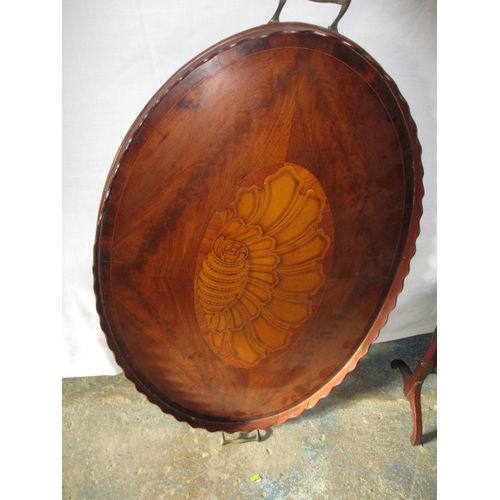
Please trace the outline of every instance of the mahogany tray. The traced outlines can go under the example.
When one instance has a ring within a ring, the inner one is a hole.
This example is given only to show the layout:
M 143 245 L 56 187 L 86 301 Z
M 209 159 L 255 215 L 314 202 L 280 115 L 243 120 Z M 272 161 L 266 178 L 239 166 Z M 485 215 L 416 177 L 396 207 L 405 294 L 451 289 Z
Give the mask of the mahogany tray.
M 342 381 L 367 351 L 395 305 L 415 249 L 423 196 L 421 150 L 409 108 L 393 81 L 369 54 L 336 31 L 308 24 L 277 22 L 239 33 L 204 51 L 168 80 L 145 107 L 123 140 L 106 181 L 98 218 L 94 258 L 94 279 L 98 313 L 110 348 L 125 374 L 148 399 L 179 420 L 211 431 L 248 432 L 282 423 L 312 407 Z

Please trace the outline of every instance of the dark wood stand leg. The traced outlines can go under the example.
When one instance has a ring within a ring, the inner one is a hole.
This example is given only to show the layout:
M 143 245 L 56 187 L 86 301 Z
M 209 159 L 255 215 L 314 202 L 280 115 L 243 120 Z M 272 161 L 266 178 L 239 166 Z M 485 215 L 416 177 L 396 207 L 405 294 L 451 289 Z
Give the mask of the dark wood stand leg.
M 412 372 L 404 361 L 396 359 L 391 362 L 391 368 L 399 368 L 403 378 L 404 387 L 403 391 L 405 396 L 410 403 L 413 415 L 413 432 L 411 438 L 411 445 L 417 445 L 421 444 L 422 434 L 421 394 L 421 388 L 422 384 L 429 373 L 433 372 L 437 373 L 437 328 L 433 334 L 430 345 L 422 360 L 415 370 Z

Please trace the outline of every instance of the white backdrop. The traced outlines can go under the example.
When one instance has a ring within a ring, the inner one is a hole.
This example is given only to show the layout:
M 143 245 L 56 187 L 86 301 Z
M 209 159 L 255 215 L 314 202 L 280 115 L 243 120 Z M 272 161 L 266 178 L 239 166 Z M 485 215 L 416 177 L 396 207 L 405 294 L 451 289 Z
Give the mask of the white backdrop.
M 121 372 L 108 348 L 100 328 L 93 295 L 92 256 L 98 207 L 105 180 L 119 145 L 138 114 L 153 95 L 173 73 L 206 48 L 235 33 L 267 23 L 277 7 L 278 0 L 80 0 L 63 0 L 63 9 L 63 128 L 62 144 L 63 232 L 63 332 L 62 377 L 113 375 Z M 339 27 L 339 31 L 362 47 L 375 58 L 395 81 L 407 101 L 418 128 L 423 152 L 425 198 L 417 250 L 396 307 L 377 341 L 386 341 L 432 331 L 436 323 L 436 0 L 353 0 Z M 288 0 L 281 16 L 281 21 L 299 21 L 326 26 L 330 25 L 340 8 L 336 5 L 315 3 L 304 0 Z

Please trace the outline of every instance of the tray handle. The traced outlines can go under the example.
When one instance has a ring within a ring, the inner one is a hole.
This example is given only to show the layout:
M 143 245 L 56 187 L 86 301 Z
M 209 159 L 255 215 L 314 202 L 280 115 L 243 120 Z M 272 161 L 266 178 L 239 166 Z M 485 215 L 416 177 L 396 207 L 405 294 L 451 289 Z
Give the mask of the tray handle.
M 333 22 L 328 28 L 332 30 L 338 32 L 338 24 L 340 20 L 343 16 L 347 10 L 352 0 L 309 0 L 312 1 L 322 3 L 333 3 L 342 6 L 339 13 Z M 284 6 L 287 0 L 279 0 L 279 4 L 275 13 L 269 22 L 270 23 L 276 23 L 280 22 L 279 17 Z

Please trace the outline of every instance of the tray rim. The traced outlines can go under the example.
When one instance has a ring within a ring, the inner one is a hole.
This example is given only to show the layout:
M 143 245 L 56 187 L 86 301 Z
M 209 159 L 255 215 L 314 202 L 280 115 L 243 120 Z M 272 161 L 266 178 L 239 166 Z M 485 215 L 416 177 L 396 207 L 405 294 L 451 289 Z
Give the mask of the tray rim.
M 145 395 L 150 402 L 160 407 L 162 411 L 174 417 L 177 421 L 186 423 L 193 428 L 202 428 L 210 432 L 250 432 L 281 425 L 290 419 L 298 417 L 307 409 L 313 408 L 319 400 L 325 397 L 351 373 L 376 339 L 397 304 L 397 299 L 404 287 L 404 282 L 410 271 L 410 262 L 416 252 L 416 242 L 420 232 L 420 221 L 423 211 L 422 199 L 424 195 L 422 155 L 422 149 L 418 137 L 416 124 L 411 115 L 409 106 L 395 82 L 375 59 L 357 44 L 343 35 L 329 29 L 310 24 L 297 22 L 282 22 L 258 26 L 235 34 L 211 46 L 185 64 L 166 81 L 143 108 L 129 129 L 117 151 L 106 179 L 99 207 L 93 251 L 93 285 L 100 325 L 105 335 L 107 344 L 127 379 L 131 381 L 139 392 Z M 338 373 L 313 394 L 291 408 L 260 418 L 236 420 L 223 420 L 206 416 L 201 418 L 179 410 L 171 406 L 151 391 L 134 372 L 125 358 L 121 355 L 108 319 L 101 295 L 99 275 L 99 247 L 102 228 L 103 215 L 107 207 L 107 201 L 120 167 L 121 162 L 135 136 L 140 130 L 148 115 L 176 84 L 183 80 L 185 76 L 225 50 L 240 43 L 277 34 L 295 34 L 304 33 L 333 37 L 367 61 L 384 80 L 397 102 L 408 130 L 408 137 L 412 145 L 413 153 L 413 202 L 406 240 L 404 244 L 400 261 L 386 297 L 376 316 L 367 334 L 349 360 Z

